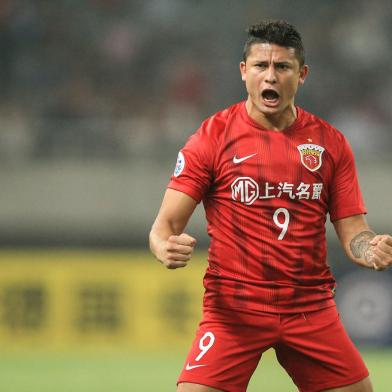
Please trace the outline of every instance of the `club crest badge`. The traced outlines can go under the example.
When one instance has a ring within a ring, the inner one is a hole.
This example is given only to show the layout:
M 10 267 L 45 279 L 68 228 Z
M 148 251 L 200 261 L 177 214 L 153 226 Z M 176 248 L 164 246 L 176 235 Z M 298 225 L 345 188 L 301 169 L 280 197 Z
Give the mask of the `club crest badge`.
M 178 154 L 177 160 L 175 168 L 173 175 L 176 177 L 178 177 L 181 173 L 183 170 L 185 166 L 185 158 L 182 152 L 180 151 Z
M 322 155 L 325 150 L 324 148 L 318 145 L 314 144 L 304 144 L 297 146 L 297 148 L 300 154 L 301 159 L 301 163 L 309 170 L 313 172 L 317 170 L 321 167 L 322 163 Z

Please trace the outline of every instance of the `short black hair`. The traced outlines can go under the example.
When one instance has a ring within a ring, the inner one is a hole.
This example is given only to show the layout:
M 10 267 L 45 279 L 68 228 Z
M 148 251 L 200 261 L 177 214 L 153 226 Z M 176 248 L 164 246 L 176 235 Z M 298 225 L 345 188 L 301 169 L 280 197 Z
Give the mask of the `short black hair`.
M 251 46 L 256 43 L 269 43 L 288 48 L 294 48 L 296 56 L 301 66 L 303 66 L 305 62 L 305 53 L 301 36 L 294 26 L 283 20 L 265 20 L 251 26 L 247 29 L 248 37 L 244 47 L 243 56 L 243 60 L 246 61 L 250 51 Z

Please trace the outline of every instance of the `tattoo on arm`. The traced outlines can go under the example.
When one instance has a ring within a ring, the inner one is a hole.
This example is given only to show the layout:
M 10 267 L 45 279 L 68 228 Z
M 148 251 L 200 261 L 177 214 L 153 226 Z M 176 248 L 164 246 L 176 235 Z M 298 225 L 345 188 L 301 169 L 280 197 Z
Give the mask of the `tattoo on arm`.
M 350 243 L 350 248 L 353 255 L 357 258 L 363 258 L 366 262 L 371 263 L 370 259 L 372 258 L 373 252 L 370 248 L 369 242 L 377 235 L 371 231 L 363 231 L 355 236 Z

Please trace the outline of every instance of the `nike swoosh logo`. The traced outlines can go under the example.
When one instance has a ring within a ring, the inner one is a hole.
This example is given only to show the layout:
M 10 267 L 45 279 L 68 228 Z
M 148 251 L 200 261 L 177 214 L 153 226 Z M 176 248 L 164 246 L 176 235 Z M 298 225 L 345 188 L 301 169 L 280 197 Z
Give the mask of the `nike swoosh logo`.
M 235 155 L 233 158 L 233 163 L 236 164 L 240 163 L 258 154 L 256 153 L 240 158 L 237 158 Z
M 191 365 L 188 363 L 185 368 L 187 370 L 191 370 L 195 368 L 206 366 L 208 366 L 204 364 L 198 365 Z

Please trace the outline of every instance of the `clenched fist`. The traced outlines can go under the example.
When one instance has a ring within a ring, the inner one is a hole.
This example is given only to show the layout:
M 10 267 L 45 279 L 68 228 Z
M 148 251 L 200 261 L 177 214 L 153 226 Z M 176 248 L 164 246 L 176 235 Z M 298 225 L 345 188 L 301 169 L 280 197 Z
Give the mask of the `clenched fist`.
M 185 267 L 191 258 L 194 248 L 196 244 L 196 239 L 185 233 L 178 235 L 171 235 L 167 241 L 162 241 L 161 245 L 158 252 L 156 253 L 156 257 L 169 269 L 173 269 Z
M 376 270 L 384 270 L 392 265 L 392 236 L 383 234 L 385 235 L 377 235 L 368 243 L 372 246 L 369 249 L 372 254 L 370 260 L 370 262 Z

